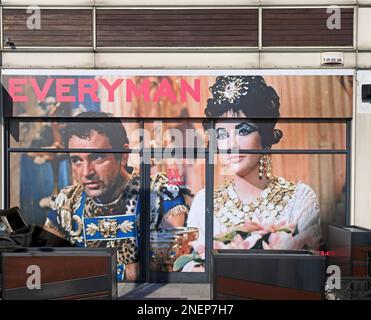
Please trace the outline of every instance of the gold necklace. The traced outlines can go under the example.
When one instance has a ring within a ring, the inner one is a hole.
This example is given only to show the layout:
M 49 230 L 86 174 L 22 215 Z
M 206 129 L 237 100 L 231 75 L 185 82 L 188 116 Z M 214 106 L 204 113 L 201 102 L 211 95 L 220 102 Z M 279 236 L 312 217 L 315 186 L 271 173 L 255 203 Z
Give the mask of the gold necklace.
M 287 181 L 281 177 L 272 177 L 267 186 L 256 200 L 247 204 L 242 201 L 237 194 L 233 180 L 229 179 L 223 184 L 216 187 L 214 191 L 214 212 L 219 221 L 228 228 L 235 226 L 249 220 L 252 220 L 253 216 L 268 218 L 273 215 L 277 219 L 291 198 L 295 190 L 296 186 L 293 182 Z

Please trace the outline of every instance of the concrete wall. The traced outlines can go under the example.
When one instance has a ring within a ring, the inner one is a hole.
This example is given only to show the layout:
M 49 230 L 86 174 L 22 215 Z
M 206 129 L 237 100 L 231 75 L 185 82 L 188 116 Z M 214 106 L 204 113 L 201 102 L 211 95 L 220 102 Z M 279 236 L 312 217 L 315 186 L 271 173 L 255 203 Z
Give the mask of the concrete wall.
M 355 159 L 355 168 L 354 183 L 355 187 L 354 194 L 354 213 L 354 223 L 371 229 L 371 104 L 361 102 L 361 87 L 362 83 L 366 83 L 371 84 L 371 70 L 364 70 L 358 72 L 357 101 L 357 107 L 355 111 L 355 149 L 354 153 Z
M 3 0 L 2 3 L 7 6 L 14 5 L 62 5 L 64 6 L 69 5 L 73 6 L 80 5 L 113 6 L 202 6 L 213 6 L 224 5 L 231 6 L 238 5 L 242 6 L 251 5 L 271 5 L 275 6 L 284 5 L 349 5 L 347 4 L 356 5 L 357 3 L 364 4 L 370 4 L 370 0 L 292 0 L 214 0 L 53 0 L 52 2 L 49 0 Z

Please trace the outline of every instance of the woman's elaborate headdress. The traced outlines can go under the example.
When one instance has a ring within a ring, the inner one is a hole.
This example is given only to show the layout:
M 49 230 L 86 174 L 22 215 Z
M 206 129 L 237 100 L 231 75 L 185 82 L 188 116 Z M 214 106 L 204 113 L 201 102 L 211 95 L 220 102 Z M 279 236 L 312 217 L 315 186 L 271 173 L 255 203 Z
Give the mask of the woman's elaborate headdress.
M 259 133 L 261 137 L 263 147 L 269 147 L 273 144 L 277 143 L 281 138 L 282 134 L 281 130 L 274 128 L 279 117 L 280 99 L 276 92 L 272 87 L 267 85 L 263 77 L 259 76 L 229 76 L 218 76 L 214 84 L 209 89 L 212 94 L 212 98 L 208 99 L 207 106 L 204 114 L 208 117 L 220 117 L 225 113 L 229 111 L 238 115 L 242 113 L 246 115 L 249 119 L 253 119 L 257 124 Z

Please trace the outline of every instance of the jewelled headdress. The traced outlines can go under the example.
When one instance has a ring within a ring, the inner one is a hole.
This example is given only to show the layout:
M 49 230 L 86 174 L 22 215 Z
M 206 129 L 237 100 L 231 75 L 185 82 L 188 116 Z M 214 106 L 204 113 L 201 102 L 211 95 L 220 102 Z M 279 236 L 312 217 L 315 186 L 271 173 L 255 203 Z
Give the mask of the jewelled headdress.
M 228 101 L 229 103 L 233 103 L 243 96 L 247 94 L 249 87 L 249 82 L 247 77 L 239 76 L 226 76 L 224 77 L 218 77 L 216 82 L 214 86 L 209 89 L 212 93 L 214 98 L 214 104 L 221 104 L 225 101 Z M 251 80 L 254 80 L 254 77 L 251 77 Z
M 214 104 L 221 104 L 225 101 L 228 101 L 230 103 L 234 103 L 243 96 L 246 96 L 248 91 L 250 88 L 250 80 L 255 83 L 257 79 L 264 82 L 260 76 L 258 78 L 253 76 L 249 77 L 243 76 L 224 76 L 220 77 L 217 77 L 215 84 L 211 87 L 209 89 L 213 95 L 214 100 Z
M 279 129 L 275 129 L 276 122 L 280 115 L 279 111 L 280 105 L 280 99 L 275 89 L 267 84 L 262 76 L 256 75 L 249 76 L 245 75 L 227 75 L 225 76 L 217 76 L 214 83 L 209 89 L 212 94 L 212 98 L 209 98 L 205 110 L 206 117 L 214 118 L 225 117 L 225 113 L 232 111 L 232 113 L 237 115 L 242 114 L 251 119 L 269 119 L 269 121 L 260 121 L 257 127 L 262 140 L 262 147 L 269 147 L 273 144 L 278 143 L 282 137 L 282 131 Z M 205 131 L 209 129 L 207 124 L 204 124 Z

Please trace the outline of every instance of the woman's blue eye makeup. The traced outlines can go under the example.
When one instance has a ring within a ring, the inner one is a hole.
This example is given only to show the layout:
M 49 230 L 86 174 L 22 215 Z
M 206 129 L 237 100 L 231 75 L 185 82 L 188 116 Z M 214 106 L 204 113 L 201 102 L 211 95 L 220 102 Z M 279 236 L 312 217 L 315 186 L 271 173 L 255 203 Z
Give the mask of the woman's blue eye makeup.
M 245 136 L 258 130 L 257 129 L 257 128 L 250 124 L 246 122 L 241 122 L 240 124 L 236 125 L 235 130 L 236 128 L 236 134 L 240 136 Z M 216 131 L 216 136 L 218 140 L 223 140 L 228 138 L 230 136 L 229 135 L 228 131 L 224 128 L 218 128 Z
M 257 128 L 256 128 L 250 124 L 246 122 L 242 122 L 235 127 L 238 135 L 241 136 L 245 136 L 253 132 L 257 131 Z

